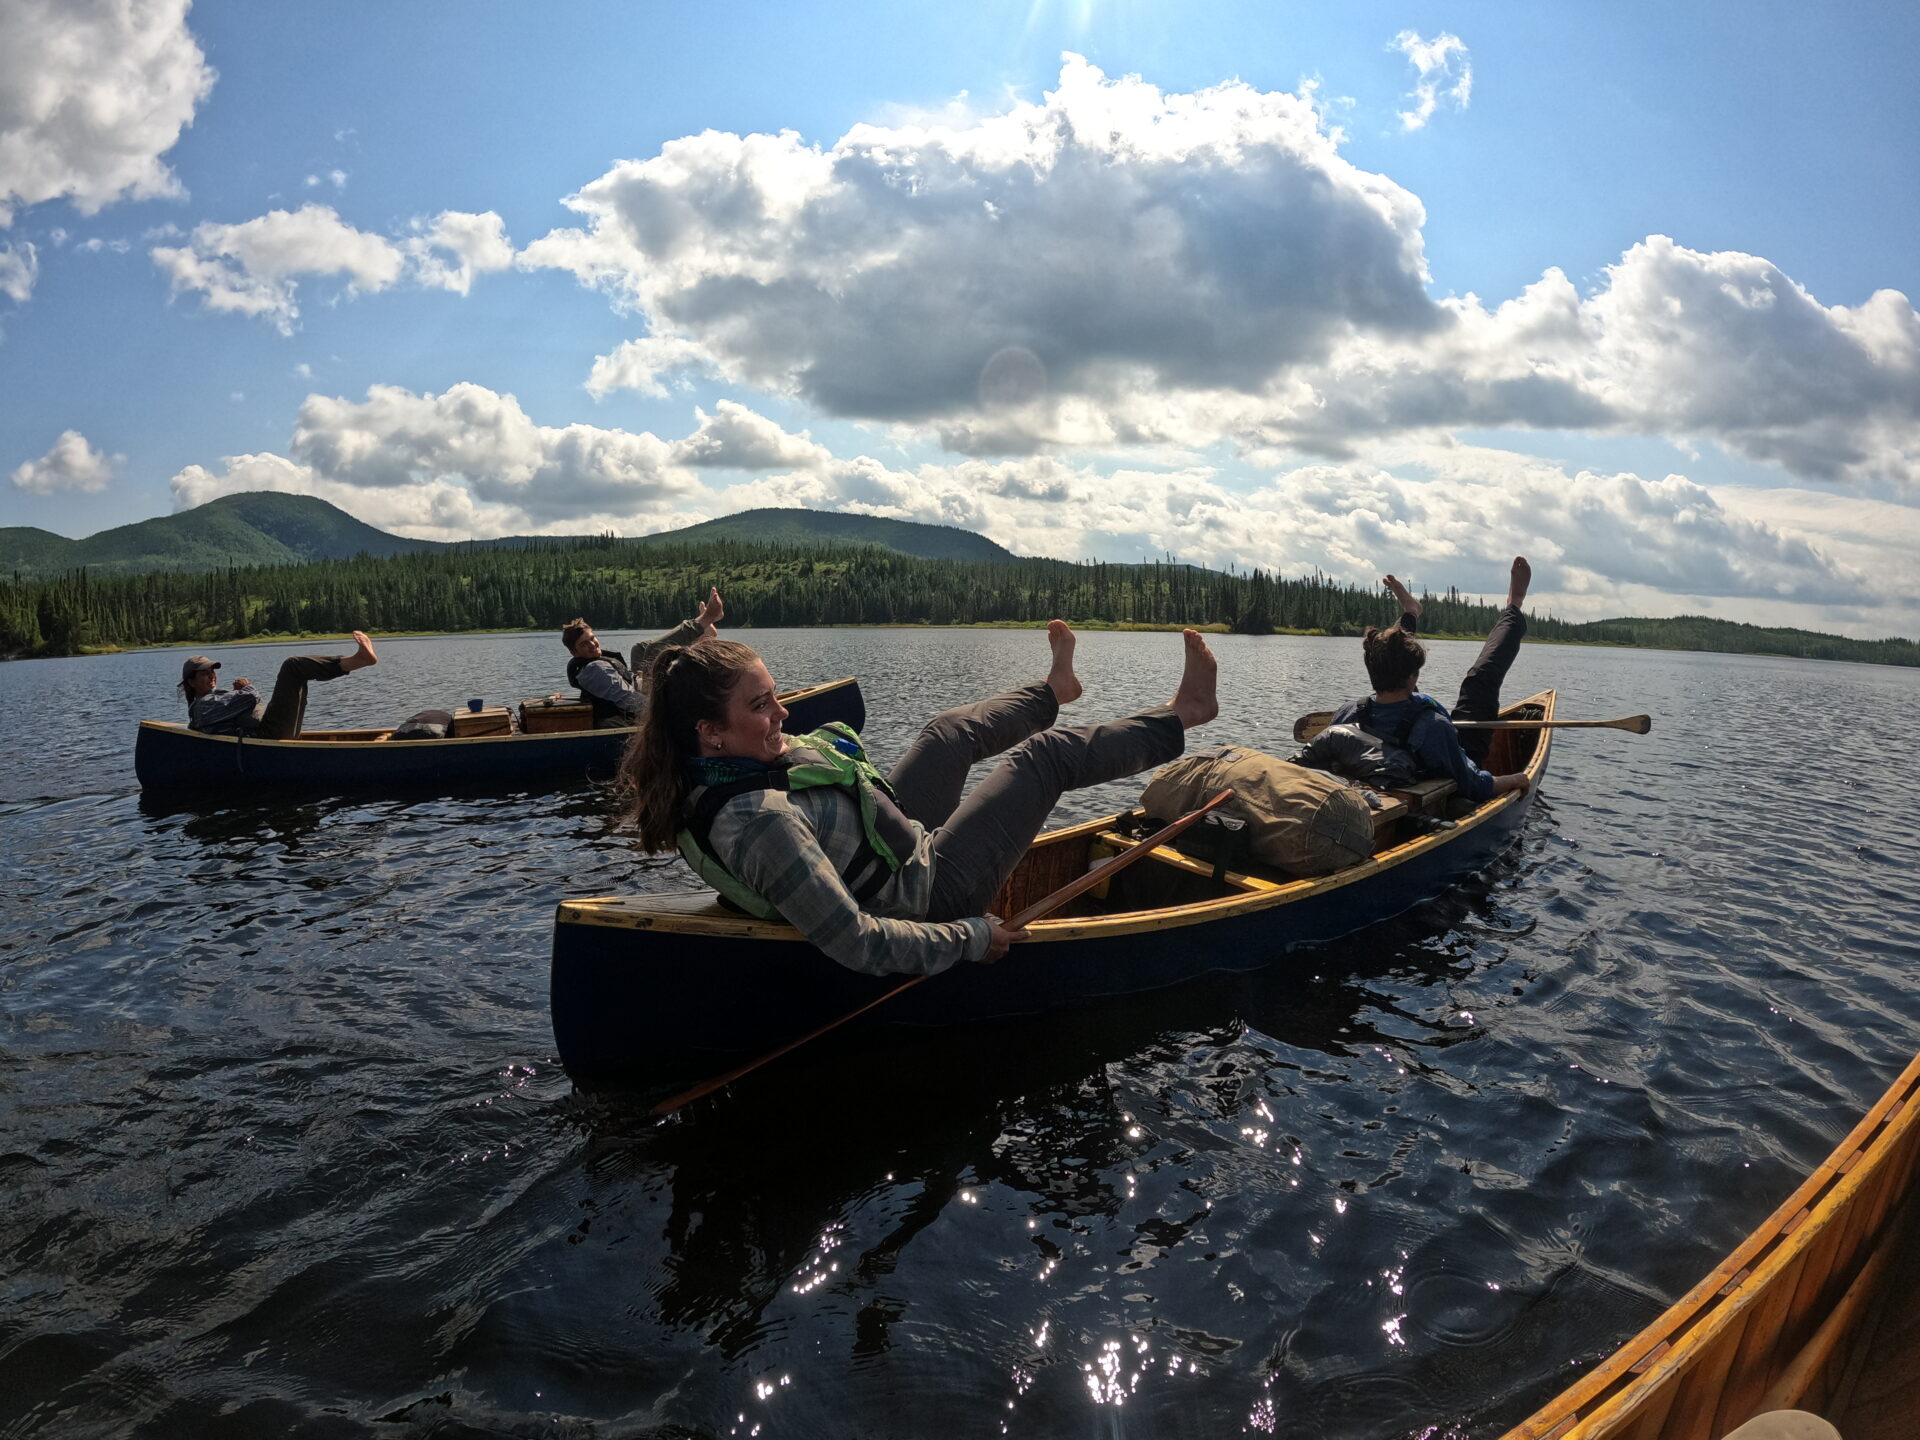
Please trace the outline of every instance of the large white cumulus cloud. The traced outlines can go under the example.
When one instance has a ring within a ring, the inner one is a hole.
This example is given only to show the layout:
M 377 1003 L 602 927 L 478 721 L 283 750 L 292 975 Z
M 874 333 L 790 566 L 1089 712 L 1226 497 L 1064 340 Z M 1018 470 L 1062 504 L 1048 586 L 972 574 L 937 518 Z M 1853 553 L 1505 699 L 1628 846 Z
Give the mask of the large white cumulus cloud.
M 0 226 L 9 225 L 15 208 L 65 196 L 85 215 L 115 201 L 179 194 L 178 180 L 160 158 L 175 144 L 216 78 L 186 25 L 188 0 L 8 0 L 0 6 Z
M 186 508 L 222 494 L 261 488 L 317 494 L 376 524 L 394 525 L 409 534 L 456 538 L 555 529 L 585 531 L 610 526 L 658 528 L 649 518 L 670 516 L 700 488 L 668 443 L 650 434 L 580 425 L 549 427 L 536 424 L 513 397 L 473 384 L 458 384 L 437 395 L 375 385 L 360 402 L 313 394 L 301 406 L 288 458 L 271 455 L 230 456 L 222 473 L 191 465 L 171 479 L 176 508 Z
M 671 142 L 652 158 L 621 163 L 569 199 L 586 223 L 536 239 L 519 263 L 564 268 L 644 317 L 649 332 L 596 361 L 589 387 L 665 393 L 664 376 L 693 369 L 800 399 L 827 414 L 900 423 L 976 456 L 1226 439 L 1258 458 L 1302 452 L 1341 459 L 1398 438 L 1435 438 L 1463 427 L 1574 429 L 1707 441 L 1798 476 L 1906 492 L 1920 486 L 1920 318 L 1905 295 L 1885 290 L 1858 305 L 1825 305 L 1760 256 L 1695 251 L 1659 235 L 1634 246 L 1585 294 L 1556 269 L 1505 303 L 1429 296 L 1420 201 L 1388 179 L 1353 167 L 1308 96 L 1263 93 L 1239 82 L 1177 95 L 1067 57 L 1055 91 L 1000 114 L 948 114 L 922 123 L 856 127 L 827 149 L 792 135 L 704 133 Z
M 1455 323 L 1419 345 L 1356 340 L 1325 365 L 1302 373 L 1303 390 L 1245 433 L 1275 444 L 1339 453 L 1381 437 L 1470 426 L 1584 429 L 1716 441 L 1731 452 L 1811 478 L 1920 490 L 1920 316 L 1899 292 L 1880 291 L 1859 307 L 1825 306 L 1762 258 L 1732 252 L 1702 253 L 1656 235 L 1633 247 L 1607 271 L 1603 286 L 1586 298 L 1556 269 L 1514 299 L 1489 311 L 1472 297 L 1446 303 Z
M 1422 334 L 1447 318 L 1426 295 L 1419 203 L 1401 187 L 1344 161 L 1308 99 L 1232 83 L 1191 95 L 1168 95 L 1136 78 L 1110 80 L 1078 57 L 1068 57 L 1054 92 L 1002 114 L 897 127 L 858 126 L 827 151 L 794 136 L 706 133 L 670 143 L 653 159 L 622 163 L 569 199 L 588 225 L 553 233 L 527 247 L 522 264 L 565 268 L 645 311 L 655 334 L 603 363 L 598 383 L 657 384 L 657 363 L 697 360 L 736 380 L 795 393 L 828 413 L 911 421 L 945 420 L 1055 396 L 1093 401 L 1096 421 L 1167 390 L 1255 392 L 1291 366 L 1318 360 L 1350 332 Z M 998 394 L 988 363 L 1009 350 L 1032 361 Z

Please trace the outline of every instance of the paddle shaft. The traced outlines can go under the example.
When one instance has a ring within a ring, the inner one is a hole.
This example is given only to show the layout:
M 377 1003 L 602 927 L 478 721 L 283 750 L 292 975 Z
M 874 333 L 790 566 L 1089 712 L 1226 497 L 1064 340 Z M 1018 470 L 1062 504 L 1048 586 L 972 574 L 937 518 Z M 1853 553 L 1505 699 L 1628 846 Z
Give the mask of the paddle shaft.
M 1222 791 L 1198 809 L 1168 824 L 1146 840 L 1108 859 L 1005 921 L 1003 928 L 1017 932 L 1105 881 L 1148 852 L 1178 835 L 1234 795 L 1232 789 Z M 663 1117 L 728 1085 L 776 1059 L 841 1026 L 932 977 L 919 974 L 853 1010 L 804 1035 L 723 1074 L 659 1102 L 649 1113 Z
M 1606 720 L 1499 720 L 1483 721 L 1457 720 L 1453 722 L 1456 729 L 1531 730 L 1569 728 L 1610 728 L 1640 734 L 1650 733 L 1651 717 L 1645 714 Z M 1332 724 L 1334 712 L 1311 712 L 1298 718 L 1294 726 L 1294 739 L 1303 740 Z

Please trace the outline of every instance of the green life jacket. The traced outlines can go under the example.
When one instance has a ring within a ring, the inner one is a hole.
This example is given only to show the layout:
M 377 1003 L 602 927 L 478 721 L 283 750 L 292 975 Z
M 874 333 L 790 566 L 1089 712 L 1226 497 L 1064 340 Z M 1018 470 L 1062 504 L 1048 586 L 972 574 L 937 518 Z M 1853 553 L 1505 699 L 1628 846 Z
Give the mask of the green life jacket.
M 857 902 L 864 904 L 885 885 L 910 857 L 897 855 L 877 825 L 876 791 L 892 798 L 891 786 L 867 757 L 857 732 L 843 722 L 832 722 L 818 730 L 791 739 L 781 763 L 735 779 L 699 785 L 688 795 L 685 824 L 676 837 L 680 852 L 699 878 L 718 892 L 725 904 L 763 920 L 782 918 L 772 904 L 728 870 L 711 849 L 710 829 L 721 808 L 737 795 L 767 788 L 792 792 L 833 785 L 853 793 L 859 805 L 864 842 L 839 877 Z

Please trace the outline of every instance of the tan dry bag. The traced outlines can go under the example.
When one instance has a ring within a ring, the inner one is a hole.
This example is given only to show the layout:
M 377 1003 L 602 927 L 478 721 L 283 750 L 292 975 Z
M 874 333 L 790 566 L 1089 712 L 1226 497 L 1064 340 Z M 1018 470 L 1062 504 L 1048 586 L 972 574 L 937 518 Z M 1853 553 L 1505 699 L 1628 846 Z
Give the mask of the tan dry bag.
M 1374 844 L 1373 811 L 1362 793 L 1338 777 L 1247 748 L 1228 746 L 1188 753 L 1155 774 L 1141 798 L 1147 817 L 1166 823 L 1198 807 L 1224 787 L 1236 792 L 1219 813 L 1248 822 L 1246 852 L 1253 861 L 1301 877 L 1320 876 L 1370 858 Z

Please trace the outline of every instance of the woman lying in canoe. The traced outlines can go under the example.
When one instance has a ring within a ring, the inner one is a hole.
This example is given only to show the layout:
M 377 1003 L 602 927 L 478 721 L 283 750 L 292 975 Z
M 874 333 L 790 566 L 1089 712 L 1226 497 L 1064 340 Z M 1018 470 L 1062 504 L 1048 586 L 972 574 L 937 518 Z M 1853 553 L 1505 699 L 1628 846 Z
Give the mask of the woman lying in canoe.
M 197 655 L 184 662 L 179 689 L 189 705 L 189 728 L 206 733 L 278 740 L 297 739 L 302 730 L 309 683 L 328 681 L 378 662 L 370 637 L 355 630 L 356 651 L 346 656 L 299 656 L 286 658 L 280 665 L 270 700 L 263 700 L 247 678 L 237 678 L 230 689 L 217 687 L 219 662 Z
M 1340 770 L 1373 783 L 1407 783 L 1408 779 L 1452 778 L 1458 795 L 1475 803 L 1512 790 L 1526 791 L 1530 783 L 1524 772 L 1494 776 L 1483 769 L 1493 735 L 1489 730 L 1457 730 L 1451 720 L 1490 720 L 1498 717 L 1500 688 L 1526 634 L 1526 619 L 1521 609 L 1530 581 L 1531 569 L 1524 557 L 1514 557 L 1507 599 L 1478 656 L 1463 678 L 1451 716 L 1436 700 L 1417 690 L 1427 651 L 1415 637 L 1422 605 L 1398 579 L 1388 574 L 1383 582 L 1403 609 L 1397 625 L 1382 630 L 1369 627 L 1363 639 L 1364 662 L 1375 693 L 1338 710 L 1328 728 L 1290 759 L 1317 768 Z
M 840 723 L 798 738 L 785 736 L 773 678 L 756 652 L 737 642 L 711 638 L 661 652 L 650 671 L 650 701 L 617 780 L 644 850 L 680 849 L 697 873 L 740 910 L 793 923 L 818 948 L 847 967 L 869 973 L 934 974 L 962 960 L 994 961 L 1019 937 L 985 912 L 1064 792 L 1128 776 L 1170 761 L 1184 749 L 1184 732 L 1216 716 L 1216 661 L 1200 635 L 1187 630 L 1184 675 L 1170 703 L 1100 725 L 1050 730 L 1061 706 L 1082 694 L 1073 666 L 1074 636 L 1058 619 L 1048 625 L 1052 664 L 1045 680 L 935 717 L 885 778 L 869 761 L 857 733 Z M 972 764 L 1012 751 L 963 802 L 960 795 Z

